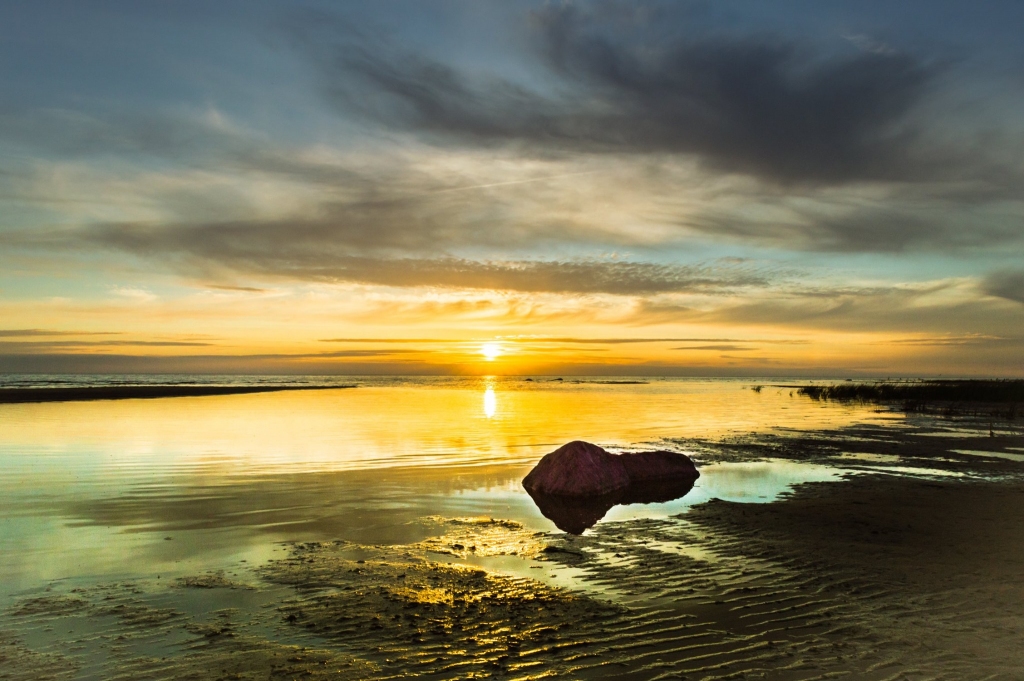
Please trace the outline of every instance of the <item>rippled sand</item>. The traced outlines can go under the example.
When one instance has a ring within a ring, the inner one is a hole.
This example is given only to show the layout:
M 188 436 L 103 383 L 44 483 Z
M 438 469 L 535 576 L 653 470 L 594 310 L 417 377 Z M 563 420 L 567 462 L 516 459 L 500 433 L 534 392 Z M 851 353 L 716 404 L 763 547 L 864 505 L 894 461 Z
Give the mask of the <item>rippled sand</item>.
M 15 679 L 110 678 L 401 678 L 412 674 L 436 678 L 746 678 L 809 679 L 848 675 L 858 678 L 1017 678 L 1024 661 L 1019 639 L 1024 623 L 1024 589 L 1018 580 L 1024 565 L 1024 490 L 1018 484 L 933 482 L 903 478 L 862 477 L 854 481 L 806 485 L 790 499 L 767 506 L 714 502 L 697 508 L 684 520 L 640 520 L 602 525 L 585 537 L 539 534 L 507 522 L 448 522 L 447 533 L 410 545 L 370 546 L 345 542 L 294 544 L 286 556 L 241 575 L 203 574 L 170 582 L 127 582 L 52 592 L 22 600 L 5 618 L 8 629 L 0 638 L 0 677 Z M 512 571 L 482 568 L 479 563 L 502 556 L 521 561 L 526 569 L 571 570 L 577 589 L 566 589 Z

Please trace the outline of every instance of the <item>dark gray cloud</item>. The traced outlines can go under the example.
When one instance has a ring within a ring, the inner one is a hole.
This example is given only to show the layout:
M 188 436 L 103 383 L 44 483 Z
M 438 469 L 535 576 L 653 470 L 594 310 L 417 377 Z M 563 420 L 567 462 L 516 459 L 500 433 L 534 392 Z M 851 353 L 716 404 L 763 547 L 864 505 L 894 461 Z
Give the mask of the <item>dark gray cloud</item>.
M 983 283 L 983 290 L 990 295 L 1021 303 L 1024 303 L 1024 271 L 1016 270 L 1007 270 L 993 273 L 986 277 Z
M 692 37 L 636 25 L 623 28 L 621 18 L 607 26 L 574 4 L 543 9 L 533 15 L 536 53 L 552 86 L 524 85 L 499 76 L 481 76 L 417 53 L 405 52 L 383 41 L 329 22 L 300 32 L 300 44 L 316 61 L 330 100 L 347 113 L 356 112 L 393 126 L 472 144 L 520 143 L 548 153 L 555 151 L 692 155 L 716 170 L 750 175 L 775 183 L 836 184 L 861 181 L 911 180 L 935 176 L 942 168 L 920 142 L 920 124 L 914 116 L 938 67 L 906 54 L 857 51 L 843 55 L 823 55 L 791 43 L 767 37 Z

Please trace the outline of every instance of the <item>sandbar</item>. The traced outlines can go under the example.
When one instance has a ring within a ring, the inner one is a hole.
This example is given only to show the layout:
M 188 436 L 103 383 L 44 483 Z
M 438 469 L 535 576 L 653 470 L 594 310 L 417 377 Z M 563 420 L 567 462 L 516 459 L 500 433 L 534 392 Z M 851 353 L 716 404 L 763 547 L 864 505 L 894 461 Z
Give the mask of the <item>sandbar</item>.
M 127 386 L 77 387 L 13 388 L 0 388 L 0 404 L 135 399 L 146 399 L 227 395 L 302 390 L 331 390 L 357 387 L 353 385 L 315 386 L 277 386 L 273 385 L 261 386 L 166 385 L 132 385 Z

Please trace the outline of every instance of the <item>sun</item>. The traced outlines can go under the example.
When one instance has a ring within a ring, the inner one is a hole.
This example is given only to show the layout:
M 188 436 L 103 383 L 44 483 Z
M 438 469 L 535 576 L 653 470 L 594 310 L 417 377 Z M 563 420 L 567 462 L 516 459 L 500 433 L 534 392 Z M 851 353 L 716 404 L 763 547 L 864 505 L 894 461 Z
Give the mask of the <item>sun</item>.
M 502 354 L 502 348 L 499 343 L 491 342 L 483 343 L 480 351 L 487 361 L 492 361 Z

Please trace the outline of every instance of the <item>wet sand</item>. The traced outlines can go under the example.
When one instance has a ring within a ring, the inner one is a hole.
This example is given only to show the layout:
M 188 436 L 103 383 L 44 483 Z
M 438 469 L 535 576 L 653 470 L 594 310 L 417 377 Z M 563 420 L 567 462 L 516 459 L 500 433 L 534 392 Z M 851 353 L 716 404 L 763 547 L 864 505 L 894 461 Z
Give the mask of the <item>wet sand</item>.
M 846 466 L 846 478 L 804 484 L 774 503 L 756 504 L 711 500 L 679 516 L 600 523 L 581 537 L 537 528 L 511 519 L 408 516 L 388 541 L 366 532 L 335 540 L 283 543 L 269 561 L 219 571 L 91 584 L 62 581 L 15 598 L 0 619 L 0 679 L 240 679 L 311 678 L 370 679 L 424 678 L 717 679 L 1018 679 L 1024 664 L 1024 584 L 1024 461 L 1024 437 L 1016 425 L 922 420 L 899 427 L 859 426 L 832 431 L 752 436 L 716 442 L 691 442 L 704 462 L 769 458 Z M 186 517 L 161 517 L 156 510 L 146 523 L 162 532 L 180 529 Z M 78 509 L 104 523 L 115 522 L 116 505 Z M 263 518 L 267 527 L 299 518 Z
M 151 580 L 50 592 L 21 600 L 5 618 L 10 629 L 0 638 L 0 678 L 399 678 L 414 674 L 434 678 L 764 678 L 777 679 L 1018 678 L 1024 657 L 1019 641 L 1024 625 L 1024 488 L 1019 483 L 926 481 L 887 476 L 863 476 L 847 482 L 805 484 L 790 499 L 766 506 L 714 501 L 696 508 L 683 520 L 642 520 L 602 525 L 585 537 L 531 532 L 508 521 L 448 520 L 441 535 L 409 545 L 367 545 L 341 541 L 290 545 L 286 556 L 241 575 L 203 574 L 161 585 Z M 572 572 L 577 589 L 564 589 L 530 577 L 531 570 Z M 508 570 L 512 559 L 527 569 Z
M 329 390 L 357 387 L 353 385 L 307 386 L 282 386 L 278 385 L 258 386 L 163 385 L 137 385 L 131 386 L 76 387 L 46 388 L 0 388 L 0 404 L 38 403 L 51 402 L 163 398 L 230 395 L 302 390 Z
M 753 508 L 717 501 L 695 508 L 688 520 L 710 533 L 730 540 L 718 549 L 730 555 L 783 566 L 804 576 L 803 595 L 790 595 L 786 612 L 809 620 L 826 616 L 833 626 L 821 640 L 850 655 L 864 656 L 861 674 L 876 666 L 881 679 L 901 673 L 913 678 L 1019 678 L 1024 665 L 1024 648 L 1019 644 L 1024 622 L 1024 503 L 1024 486 L 1018 483 L 913 480 L 888 476 L 863 476 L 841 484 L 806 484 L 785 502 Z M 783 595 L 783 579 L 774 579 L 775 591 Z M 761 608 L 755 599 L 743 607 Z

